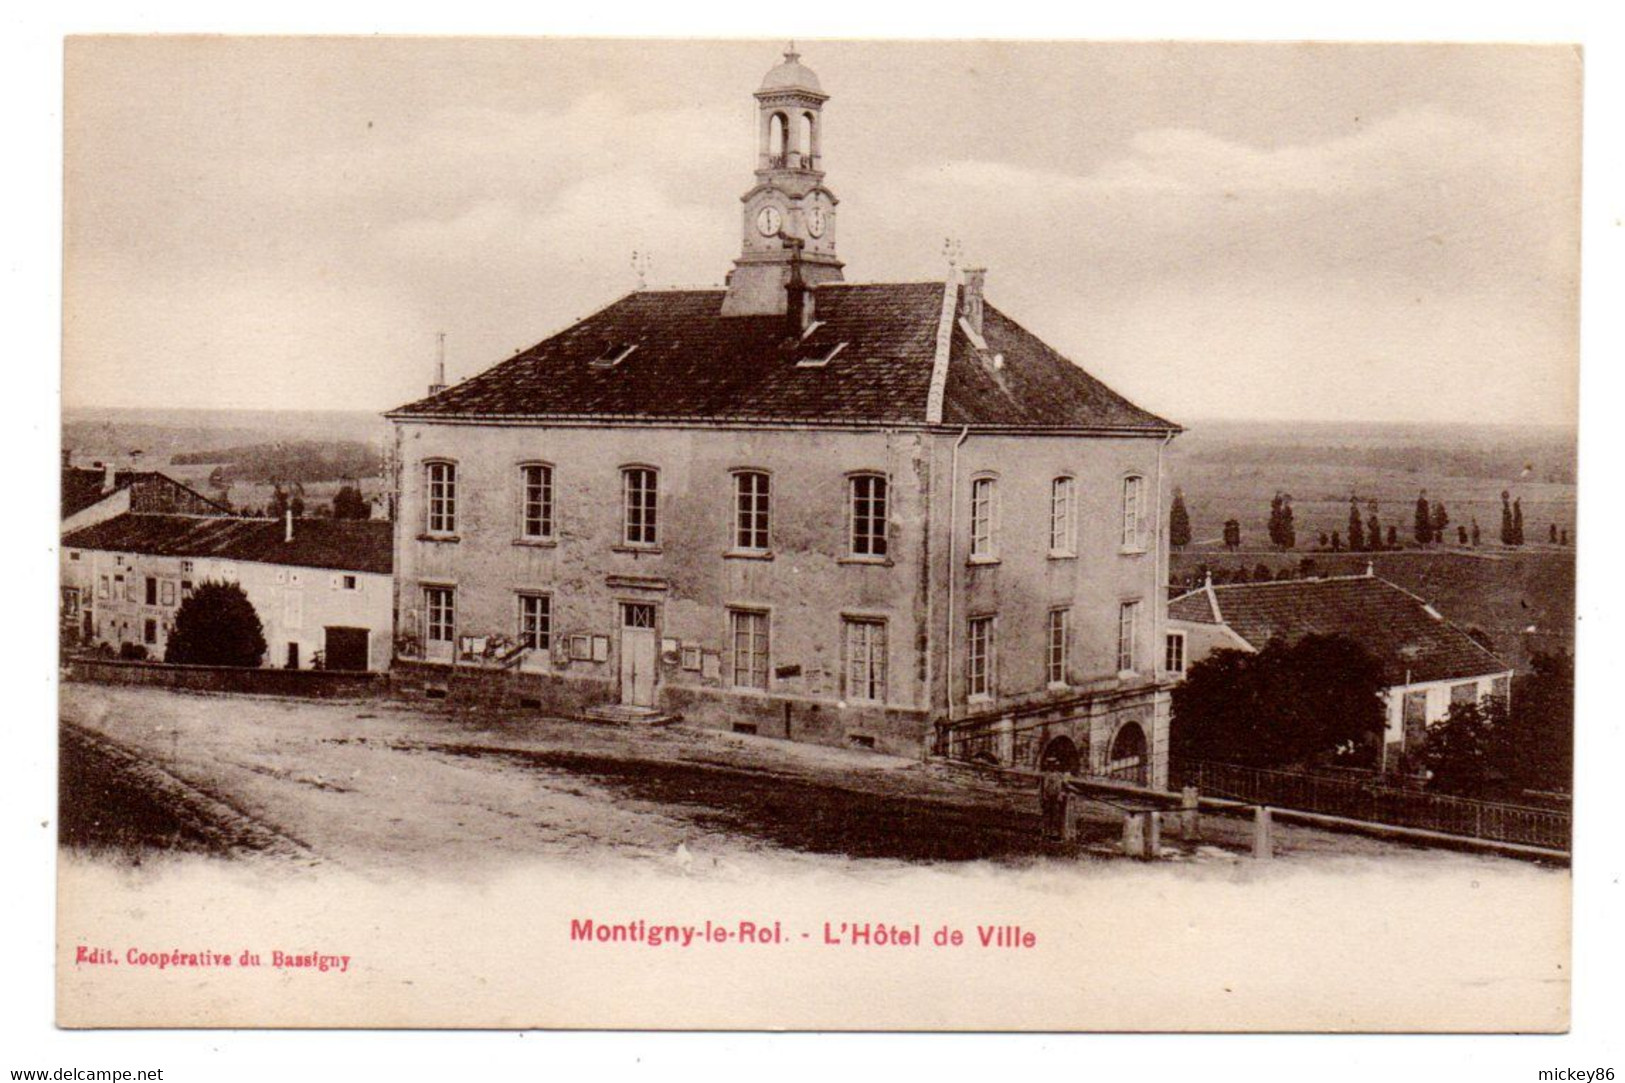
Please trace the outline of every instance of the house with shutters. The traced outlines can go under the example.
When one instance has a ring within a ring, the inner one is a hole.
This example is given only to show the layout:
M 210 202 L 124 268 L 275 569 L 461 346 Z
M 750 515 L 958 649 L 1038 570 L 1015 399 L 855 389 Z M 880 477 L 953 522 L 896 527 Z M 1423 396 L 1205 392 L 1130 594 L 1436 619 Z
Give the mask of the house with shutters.
M 1384 695 L 1387 708 L 1383 763 L 1394 767 L 1401 753 L 1418 748 L 1428 728 L 1442 720 L 1454 705 L 1510 695 L 1513 668 L 1418 596 L 1378 576 L 1369 565 L 1364 575 L 1215 585 L 1211 582 L 1170 602 L 1167 641 L 1168 669 L 1174 674 L 1222 649 L 1258 651 L 1271 641 L 1294 642 L 1310 634 L 1344 636 L 1359 644 L 1381 664 L 1387 686 Z
M 239 584 L 259 615 L 267 645 L 265 666 L 383 671 L 389 667 L 393 645 L 392 528 L 388 522 L 368 520 L 270 519 L 158 514 L 125 514 L 66 534 L 62 540 L 62 577 L 65 589 L 73 589 L 80 600 L 80 645 L 122 652 L 129 645 L 141 647 L 151 659 L 162 661 L 177 611 L 198 583 L 215 580 Z
M 791 51 L 754 92 L 759 120 L 755 167 L 740 203 L 741 250 L 723 289 L 639 289 L 486 371 L 389 412 L 398 487 L 394 562 L 400 640 L 395 677 L 409 692 L 627 719 L 670 717 L 774 737 L 1073 770 L 1111 769 L 1156 782 L 1164 778 L 1169 688 L 1163 667 L 1167 564 L 1162 451 L 1180 427 L 1122 398 L 991 303 L 984 270 L 952 270 L 940 281 L 849 283 L 836 246 L 839 200 L 827 185 L 822 133 L 827 97 L 814 73 Z

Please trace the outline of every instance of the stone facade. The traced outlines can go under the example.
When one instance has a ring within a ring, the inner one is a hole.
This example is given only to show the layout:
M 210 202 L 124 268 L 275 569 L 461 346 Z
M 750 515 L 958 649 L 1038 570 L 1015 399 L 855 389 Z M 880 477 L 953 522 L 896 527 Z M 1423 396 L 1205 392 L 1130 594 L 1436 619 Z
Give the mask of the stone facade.
M 367 670 L 388 670 L 392 645 L 392 581 L 390 575 L 202 557 L 191 558 L 66 547 L 63 552 L 62 581 L 65 621 L 72 620 L 78 642 L 85 647 L 104 645 L 116 652 L 126 644 L 141 645 L 154 660 L 162 660 L 178 607 L 194 586 L 207 580 L 239 583 L 260 617 L 268 647 L 264 665 L 282 668 L 310 668 L 317 653 L 328 650 L 328 628 L 361 629 L 367 633 Z
M 1160 440 L 954 434 L 928 431 L 585 425 L 479 425 L 397 420 L 401 485 L 395 554 L 402 630 L 430 659 L 427 591 L 454 591 L 450 650 L 470 663 L 470 641 L 521 643 L 523 595 L 547 597 L 547 640 L 487 680 L 512 684 L 509 697 L 568 712 L 631 698 L 623 677 L 625 605 L 651 606 L 659 653 L 653 706 L 698 722 L 778 736 L 920 754 L 936 743 L 936 727 L 1049 715 L 1055 730 L 1101 764 L 1117 727 L 1136 720 L 1153 746 L 1166 747 L 1166 707 L 1157 685 L 1161 616 L 1157 586 L 1165 560 L 1158 489 Z M 880 560 L 852 553 L 849 480 L 860 474 L 888 479 L 888 553 Z M 850 620 L 884 628 L 884 699 L 869 703 L 854 693 L 846 669 Z M 653 548 L 627 544 L 622 471 L 652 467 L 658 479 L 657 541 Z M 756 471 L 770 479 L 766 551 L 736 548 L 736 473 Z M 526 539 L 522 524 L 526 464 L 550 467 L 552 537 Z M 734 614 L 760 614 L 766 639 L 765 687 L 748 687 L 754 675 L 733 649 Z M 994 552 L 971 555 L 972 484 L 988 478 L 995 483 Z M 969 620 L 994 618 L 991 672 L 985 693 L 968 688 Z M 428 489 L 432 463 L 455 467 L 454 529 L 430 531 Z M 1069 477 L 1071 533 L 1063 550 L 1050 551 L 1052 486 Z M 1123 485 L 1132 476 L 1143 484 L 1139 544 L 1124 544 Z M 1131 671 L 1118 669 L 1121 606 L 1139 602 Z M 1052 681 L 1050 612 L 1070 612 L 1061 679 Z M 1042 751 L 1012 739 L 1000 759 L 1032 766 Z M 416 686 L 439 692 L 434 675 L 410 669 Z

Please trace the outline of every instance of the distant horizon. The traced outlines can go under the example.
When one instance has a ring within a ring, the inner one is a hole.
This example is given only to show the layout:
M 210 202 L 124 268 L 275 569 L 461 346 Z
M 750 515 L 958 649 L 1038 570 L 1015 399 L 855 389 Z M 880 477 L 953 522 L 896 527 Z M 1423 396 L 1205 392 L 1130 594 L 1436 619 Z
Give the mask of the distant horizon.
M 1535 429 L 1576 432 L 1579 424 L 1551 421 L 1522 421 L 1402 420 L 1354 417 L 1336 418 L 1248 416 L 1238 415 L 1203 415 L 1169 419 L 1189 433 L 1196 425 L 1301 425 L 1334 426 L 1352 425 L 1403 428 L 1430 428 L 1445 427 L 1461 429 L 1502 428 Z M 218 413 L 256 414 L 329 414 L 383 418 L 386 412 L 405 404 L 399 404 L 375 410 L 356 407 L 308 407 L 286 408 L 251 406 L 142 406 L 89 404 L 63 405 L 62 416 L 65 421 L 72 412 L 100 412 L 133 414 Z

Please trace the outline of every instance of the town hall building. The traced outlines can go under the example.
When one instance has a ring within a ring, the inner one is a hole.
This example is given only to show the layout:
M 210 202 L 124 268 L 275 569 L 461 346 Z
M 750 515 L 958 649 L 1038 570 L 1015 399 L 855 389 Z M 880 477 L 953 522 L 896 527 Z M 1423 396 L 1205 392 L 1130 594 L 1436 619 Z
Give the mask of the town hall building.
M 822 132 L 827 94 L 792 50 L 760 84 L 757 163 L 741 204 L 742 248 L 723 289 L 640 289 L 487 371 L 390 412 L 398 483 L 395 541 L 398 682 L 423 695 L 492 700 L 560 713 L 671 718 L 781 738 L 1164 780 L 1168 727 L 1163 450 L 1180 428 L 1122 398 L 990 304 L 983 270 L 951 271 L 943 281 L 849 284 L 837 250 L 838 200 L 826 182 Z

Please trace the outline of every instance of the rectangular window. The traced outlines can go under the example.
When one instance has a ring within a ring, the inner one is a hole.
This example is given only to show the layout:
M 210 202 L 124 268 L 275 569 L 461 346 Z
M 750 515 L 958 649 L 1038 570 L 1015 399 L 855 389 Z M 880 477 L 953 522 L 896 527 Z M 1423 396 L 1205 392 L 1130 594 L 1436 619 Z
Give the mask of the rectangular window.
M 110 581 L 108 575 L 100 575 L 98 581 L 98 596 L 102 599 L 108 599 L 111 595 Z
M 628 468 L 623 473 L 624 540 L 627 545 L 657 545 L 657 512 L 658 500 L 656 471 L 648 468 Z
M 991 697 L 994 684 L 995 649 L 993 617 L 979 617 L 968 620 L 966 685 L 968 697 Z
M 763 552 L 769 550 L 770 478 L 765 472 L 742 471 L 735 474 L 735 530 L 734 545 L 736 549 Z
M 1169 632 L 1166 637 L 1165 660 L 1165 670 L 1170 673 L 1183 674 L 1185 670 L 1185 634 L 1181 632 Z
M 193 561 L 188 559 L 180 561 L 180 569 L 183 574 L 190 574 L 193 570 Z
M 860 475 L 849 479 L 851 552 L 854 556 L 885 557 L 888 551 L 887 522 L 888 515 L 886 478 L 875 475 Z
M 1492 698 L 1499 700 L 1504 704 L 1508 701 L 1510 694 L 1510 683 L 1509 678 L 1503 676 L 1492 679 L 1490 694 Z
M 1135 549 L 1143 548 L 1141 521 L 1143 514 L 1143 495 L 1144 479 L 1138 476 L 1131 476 L 1124 479 L 1123 487 L 1122 530 L 1122 544 L 1124 548 Z
M 995 544 L 996 486 L 993 478 L 977 478 L 972 481 L 970 505 L 970 558 L 975 559 L 992 559 L 996 556 Z
M 1122 673 L 1137 672 L 1139 663 L 1137 648 L 1139 637 L 1140 601 L 1129 601 L 1121 604 L 1119 618 L 1118 651 L 1118 670 Z
M 879 620 L 845 618 L 843 622 L 845 661 L 845 682 L 844 695 L 847 699 L 863 701 L 884 702 L 886 698 L 887 660 L 886 622 Z
M 1075 497 L 1074 493 L 1075 479 L 1064 476 L 1053 479 L 1050 515 L 1050 550 L 1052 554 L 1072 554 L 1075 550 Z
M 351 574 L 344 574 L 340 576 L 340 589 L 347 591 L 354 591 L 358 589 L 358 576 Z
M 1450 707 L 1466 704 L 1475 704 L 1478 700 L 1478 687 L 1477 682 L 1466 682 L 1450 686 Z
M 144 620 L 143 633 L 143 639 L 145 644 L 150 645 L 156 645 L 158 636 L 157 632 L 158 626 L 156 619 L 149 618 Z
M 553 511 L 553 472 L 550 466 L 543 464 L 528 464 L 522 467 L 522 512 L 521 533 L 525 539 L 551 539 L 554 534 Z
M 426 528 L 430 534 L 450 534 L 456 531 L 456 465 L 448 462 L 429 462 L 425 467 L 427 498 Z
M 453 641 L 455 624 L 455 590 L 447 587 L 425 587 L 424 592 L 425 620 L 425 637 L 429 642 L 448 643 Z
M 173 606 L 176 600 L 175 595 L 175 582 L 166 580 L 161 583 L 160 598 L 161 604 L 168 606 Z
M 145 604 L 150 605 L 158 605 L 158 580 L 154 577 L 149 576 L 145 578 Z
M 1049 611 L 1048 626 L 1046 664 L 1047 682 L 1053 686 L 1067 685 L 1067 664 L 1070 653 L 1071 636 L 1070 621 L 1071 610 L 1062 608 Z
M 764 689 L 768 688 L 768 661 L 769 657 L 768 618 L 766 613 L 741 610 L 730 610 L 732 657 L 732 684 L 736 687 Z
M 189 580 L 182 580 L 180 586 L 180 594 L 182 601 L 190 597 L 193 592 L 193 583 Z
M 133 578 L 128 580 L 122 575 L 117 575 L 114 580 L 119 593 L 126 602 L 135 602 L 137 598 L 135 582 Z
M 534 650 L 551 650 L 551 600 L 548 594 L 519 594 L 519 615 L 518 638 L 521 645 Z

